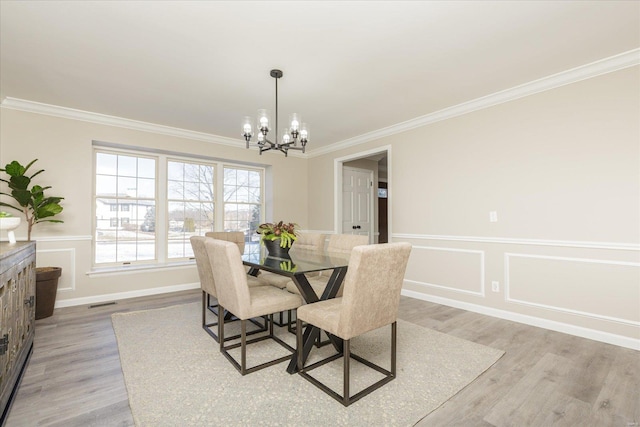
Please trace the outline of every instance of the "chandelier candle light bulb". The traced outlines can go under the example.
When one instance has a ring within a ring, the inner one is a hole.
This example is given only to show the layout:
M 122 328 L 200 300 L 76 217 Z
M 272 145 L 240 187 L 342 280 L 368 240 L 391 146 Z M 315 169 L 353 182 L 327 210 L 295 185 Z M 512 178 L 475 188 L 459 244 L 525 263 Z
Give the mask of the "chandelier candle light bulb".
M 282 77 L 284 73 L 280 70 L 272 69 L 269 75 L 275 79 L 275 142 L 270 141 L 267 137 L 270 119 L 266 109 L 262 109 L 258 110 L 257 126 L 258 130 L 257 140 L 257 144 L 260 149 L 260 156 L 264 151 L 275 150 L 280 151 L 288 156 L 288 150 L 301 150 L 304 154 L 306 145 L 309 139 L 309 132 L 306 124 L 302 123 L 301 116 L 296 113 L 290 114 L 290 127 L 284 130 L 280 141 L 278 131 L 278 79 Z M 251 118 L 245 117 L 243 124 L 243 136 L 246 142 L 246 148 L 250 148 L 250 143 L 251 139 L 254 135 L 251 125 Z M 302 144 L 298 147 L 298 140 Z
M 266 134 L 269 130 L 269 116 L 267 110 L 263 109 L 259 110 L 258 111 L 258 117 L 259 117 L 258 121 L 259 125 L 258 126 L 262 132 Z

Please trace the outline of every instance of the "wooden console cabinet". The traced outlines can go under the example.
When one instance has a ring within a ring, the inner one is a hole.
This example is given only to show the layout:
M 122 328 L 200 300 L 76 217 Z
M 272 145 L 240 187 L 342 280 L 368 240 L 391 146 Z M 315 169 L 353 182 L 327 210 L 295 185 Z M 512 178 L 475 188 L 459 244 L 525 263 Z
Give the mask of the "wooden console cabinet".
M 2 414 L 0 421 L 0 425 L 4 425 L 17 390 L 33 350 L 33 344 L 35 329 L 35 294 L 36 270 L 35 242 L 20 242 L 13 244 L 2 242 L 0 246 L 0 410 Z

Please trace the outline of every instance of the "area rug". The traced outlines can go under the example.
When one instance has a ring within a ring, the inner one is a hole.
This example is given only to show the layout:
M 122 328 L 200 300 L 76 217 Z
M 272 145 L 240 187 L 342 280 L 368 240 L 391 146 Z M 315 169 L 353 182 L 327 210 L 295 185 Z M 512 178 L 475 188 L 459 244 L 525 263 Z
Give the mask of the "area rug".
M 300 376 L 287 374 L 285 362 L 245 376 L 240 375 L 219 351 L 218 344 L 200 327 L 201 311 L 198 302 L 151 310 L 114 314 L 112 318 L 132 414 L 137 426 L 203 426 L 210 425 L 245 426 L 411 426 L 444 403 L 480 375 L 500 358 L 503 352 L 399 320 L 398 325 L 397 378 L 347 408 L 328 396 Z M 390 327 L 385 327 L 352 340 L 352 351 L 388 369 L 390 361 Z M 252 366 L 285 350 L 269 339 L 248 347 L 248 365 Z M 314 370 L 313 374 L 340 391 L 342 377 L 341 362 L 337 361 Z M 356 391 L 375 381 L 378 374 L 357 363 L 352 363 L 352 390 Z M 332 354 L 332 345 L 312 349 L 310 361 Z M 294 346 L 296 337 L 282 328 L 276 328 L 279 336 Z M 239 321 L 229 324 L 234 329 Z

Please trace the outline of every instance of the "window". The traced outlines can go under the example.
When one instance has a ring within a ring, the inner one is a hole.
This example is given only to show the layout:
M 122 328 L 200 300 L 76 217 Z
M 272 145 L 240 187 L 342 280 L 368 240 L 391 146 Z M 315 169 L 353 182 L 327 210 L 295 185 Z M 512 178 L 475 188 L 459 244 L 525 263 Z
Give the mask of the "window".
M 152 260 L 156 259 L 155 237 L 140 232 L 138 225 L 142 223 L 148 210 L 155 206 L 156 188 L 156 160 L 152 158 L 103 152 L 96 152 L 95 204 L 96 214 L 94 259 L 96 264 Z M 121 209 L 125 205 L 134 208 L 130 210 Z M 119 212 L 117 217 L 112 217 L 112 212 Z
M 262 181 L 260 171 L 224 166 L 224 231 L 243 231 L 245 235 L 245 253 L 259 253 L 259 236 L 255 231 L 261 222 L 262 200 Z
M 208 231 L 214 231 L 214 165 L 176 161 L 170 160 L 168 164 L 168 216 L 168 258 L 177 258 L 194 257 L 189 238 L 194 235 L 203 235 Z
M 95 143 L 95 220 L 94 265 L 100 267 L 125 264 L 178 262 L 194 258 L 189 239 L 194 235 L 204 235 L 208 230 L 241 231 L 245 233 L 245 253 L 259 252 L 259 236 L 254 232 L 262 220 L 264 210 L 263 195 L 264 170 L 260 168 L 249 168 L 241 165 L 222 163 L 207 158 L 193 158 L 175 153 L 157 151 L 151 152 L 105 147 L 100 143 Z

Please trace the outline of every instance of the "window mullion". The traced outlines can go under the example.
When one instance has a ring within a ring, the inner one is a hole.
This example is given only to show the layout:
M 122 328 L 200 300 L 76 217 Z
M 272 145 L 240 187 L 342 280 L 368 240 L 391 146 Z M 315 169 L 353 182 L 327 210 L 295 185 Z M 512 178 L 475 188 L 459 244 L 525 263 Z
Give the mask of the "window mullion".
M 158 164 L 158 182 L 156 202 L 156 239 L 158 259 L 159 263 L 166 263 L 168 260 L 168 232 L 167 228 L 168 202 L 168 175 L 167 168 L 168 160 L 166 156 L 160 154 Z
M 224 203 L 223 199 L 224 195 L 224 165 L 221 163 L 216 163 L 216 176 L 214 194 L 214 229 L 220 231 L 224 231 Z

